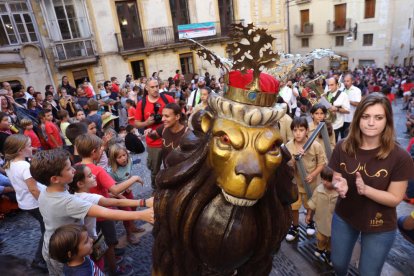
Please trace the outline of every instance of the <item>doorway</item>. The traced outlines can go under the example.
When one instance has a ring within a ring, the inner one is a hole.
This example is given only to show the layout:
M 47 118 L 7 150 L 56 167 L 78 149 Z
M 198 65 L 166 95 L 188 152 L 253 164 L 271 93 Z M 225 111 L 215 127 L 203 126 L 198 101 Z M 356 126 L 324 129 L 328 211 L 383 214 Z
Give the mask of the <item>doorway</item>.
M 124 50 L 135 49 L 144 47 L 144 43 L 137 7 L 136 1 L 120 1 L 115 3 L 121 34 L 123 45 Z
M 342 30 L 346 29 L 346 4 L 339 4 L 334 6 L 334 11 L 335 17 L 334 26 L 335 30 Z
M 136 80 L 142 77 L 146 76 L 145 67 L 145 65 L 144 60 L 139 60 L 137 61 L 132 61 L 131 64 L 133 75 L 134 79 Z
M 86 69 L 81 69 L 83 70 L 73 71 L 72 74 L 74 79 L 75 85 L 76 88 L 83 83 L 86 78 L 89 83 L 90 81 L 90 79 L 88 74 L 88 70 Z

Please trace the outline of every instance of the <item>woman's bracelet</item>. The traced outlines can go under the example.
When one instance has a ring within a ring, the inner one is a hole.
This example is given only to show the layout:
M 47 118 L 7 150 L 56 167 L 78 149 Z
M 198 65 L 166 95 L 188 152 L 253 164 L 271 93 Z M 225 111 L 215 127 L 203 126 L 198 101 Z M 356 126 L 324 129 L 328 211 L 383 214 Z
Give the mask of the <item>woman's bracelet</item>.
M 147 207 L 146 204 L 146 200 L 144 199 L 140 199 L 139 203 L 139 207 Z

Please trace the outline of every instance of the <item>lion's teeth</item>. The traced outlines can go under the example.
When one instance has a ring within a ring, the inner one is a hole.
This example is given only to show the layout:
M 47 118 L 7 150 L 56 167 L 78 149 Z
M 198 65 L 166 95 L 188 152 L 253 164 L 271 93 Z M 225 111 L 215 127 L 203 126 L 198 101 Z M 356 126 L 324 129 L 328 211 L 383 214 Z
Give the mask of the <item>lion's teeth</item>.
M 251 200 L 238 198 L 228 194 L 222 189 L 222 193 L 227 201 L 232 204 L 237 206 L 241 206 L 248 207 L 252 206 L 258 201 L 256 200 Z

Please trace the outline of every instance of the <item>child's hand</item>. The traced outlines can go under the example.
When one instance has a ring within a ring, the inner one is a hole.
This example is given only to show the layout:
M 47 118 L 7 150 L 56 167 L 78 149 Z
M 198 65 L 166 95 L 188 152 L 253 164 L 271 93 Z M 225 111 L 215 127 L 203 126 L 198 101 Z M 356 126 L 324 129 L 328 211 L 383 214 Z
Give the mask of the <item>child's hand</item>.
M 313 174 L 308 174 L 305 179 L 307 181 L 305 182 L 311 183 L 312 182 L 314 178 Z
M 142 179 L 138 176 L 134 175 L 136 176 L 131 176 L 134 178 L 134 182 L 142 183 L 141 184 L 143 187 L 143 183 L 144 184 Z
M 145 199 L 146 206 L 149 207 L 153 207 L 153 203 L 154 197 L 150 197 L 152 198 Z
M 300 148 L 297 154 L 298 155 L 304 155 L 305 153 L 304 149 L 302 148 Z
M 309 211 L 305 218 L 305 222 L 308 224 L 312 221 L 310 212 Z
M 140 217 L 139 219 L 150 223 L 153 224 L 154 222 L 154 212 L 153 208 L 150 208 L 140 211 L 137 212 L 140 213 Z

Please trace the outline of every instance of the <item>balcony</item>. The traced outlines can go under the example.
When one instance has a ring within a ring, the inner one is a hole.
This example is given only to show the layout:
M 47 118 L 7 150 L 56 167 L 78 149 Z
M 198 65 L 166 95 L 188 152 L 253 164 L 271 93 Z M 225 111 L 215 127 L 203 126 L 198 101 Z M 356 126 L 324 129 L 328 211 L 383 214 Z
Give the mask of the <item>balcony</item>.
M 327 25 L 327 33 L 333 35 L 340 34 L 344 34 L 349 33 L 349 32 L 351 25 L 351 19 L 349 18 L 344 21 L 345 22 L 340 22 L 332 21 L 328 20 Z
M 311 23 L 306 23 L 301 26 L 297 25 L 295 25 L 294 30 L 294 35 L 298 37 L 302 37 L 311 36 L 313 35 L 313 24 Z
M 96 54 L 95 50 L 93 46 L 93 40 L 90 38 L 83 38 L 79 39 L 75 39 L 64 41 L 55 42 L 53 48 L 55 56 L 55 61 L 58 67 L 59 68 L 63 68 L 81 65 L 96 63 L 98 58 Z
M 296 4 L 299 4 L 297 5 L 302 4 L 309 3 L 312 1 L 310 0 L 296 0 L 296 2 L 295 0 Z
M 142 31 L 142 36 L 131 38 L 126 33 L 124 36 L 120 33 L 115 34 L 118 46 L 118 50 L 121 55 L 129 55 L 139 53 L 149 53 L 147 52 L 163 49 L 173 49 L 179 47 L 186 46 L 190 44 L 189 42 L 178 38 L 178 30 L 172 26 L 167 26 L 165 27 L 161 27 L 143 30 Z M 228 34 L 229 34 L 231 29 L 231 25 L 221 27 L 220 22 L 215 22 L 216 31 L 216 35 L 198 38 L 195 40 L 212 43 L 230 40 Z M 240 20 L 233 23 L 243 23 L 245 20 Z

